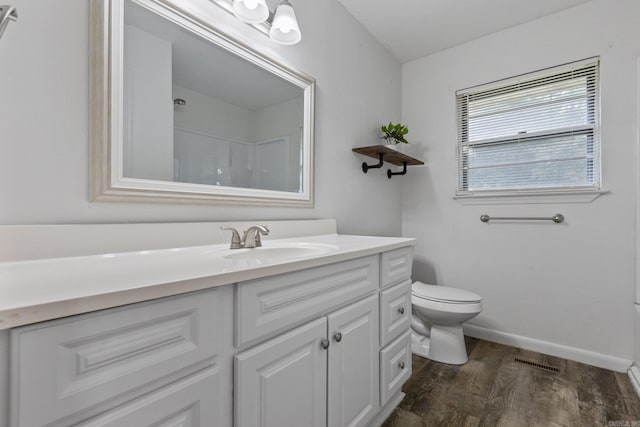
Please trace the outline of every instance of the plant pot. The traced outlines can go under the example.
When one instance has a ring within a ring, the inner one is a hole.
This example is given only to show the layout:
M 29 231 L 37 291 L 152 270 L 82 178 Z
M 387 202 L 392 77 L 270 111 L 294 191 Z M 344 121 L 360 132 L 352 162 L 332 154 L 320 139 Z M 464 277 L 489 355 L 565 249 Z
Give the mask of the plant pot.
M 399 152 L 404 153 L 405 145 L 407 144 L 401 143 L 396 144 L 394 143 L 386 143 L 385 145 L 389 148 Z

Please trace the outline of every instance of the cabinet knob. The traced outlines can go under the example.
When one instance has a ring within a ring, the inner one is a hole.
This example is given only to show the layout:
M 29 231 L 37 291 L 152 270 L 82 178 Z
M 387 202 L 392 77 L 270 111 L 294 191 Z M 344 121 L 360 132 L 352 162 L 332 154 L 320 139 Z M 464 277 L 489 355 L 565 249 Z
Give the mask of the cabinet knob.
M 329 347 L 330 343 L 328 339 L 323 339 L 321 342 L 321 344 L 322 348 L 326 350 Z
M 400 314 L 404 314 L 405 313 L 405 309 L 402 305 L 401 307 L 399 307 L 398 311 Z
M 399 365 L 400 369 L 404 369 L 405 367 L 405 362 L 403 361 L 399 363 Z
M 336 342 L 341 342 L 342 338 L 342 334 L 339 332 L 334 335 L 334 338 Z

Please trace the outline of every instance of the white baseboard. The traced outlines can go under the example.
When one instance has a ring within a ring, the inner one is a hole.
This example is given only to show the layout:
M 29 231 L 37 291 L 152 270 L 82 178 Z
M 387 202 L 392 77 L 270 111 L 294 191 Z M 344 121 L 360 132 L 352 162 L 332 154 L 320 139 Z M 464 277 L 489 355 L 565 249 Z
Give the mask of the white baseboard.
M 595 352 L 578 348 L 535 339 L 527 337 L 481 327 L 473 325 L 464 325 L 464 333 L 469 336 L 540 353 L 575 361 L 586 364 L 606 369 L 623 373 L 627 371 L 631 366 L 633 362 L 630 360 Z M 638 377 L 640 380 L 640 370 L 638 370 Z
M 640 368 L 634 364 L 629 368 L 627 372 L 630 380 L 637 395 L 640 397 Z

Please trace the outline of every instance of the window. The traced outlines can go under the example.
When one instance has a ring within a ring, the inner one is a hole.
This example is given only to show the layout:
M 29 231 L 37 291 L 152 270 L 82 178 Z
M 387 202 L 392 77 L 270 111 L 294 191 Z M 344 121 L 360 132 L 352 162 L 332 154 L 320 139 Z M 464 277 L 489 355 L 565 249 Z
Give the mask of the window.
M 600 188 L 599 88 L 599 60 L 595 58 L 457 92 L 458 144 L 458 174 L 457 195 L 497 195 L 589 190 L 597 192 Z

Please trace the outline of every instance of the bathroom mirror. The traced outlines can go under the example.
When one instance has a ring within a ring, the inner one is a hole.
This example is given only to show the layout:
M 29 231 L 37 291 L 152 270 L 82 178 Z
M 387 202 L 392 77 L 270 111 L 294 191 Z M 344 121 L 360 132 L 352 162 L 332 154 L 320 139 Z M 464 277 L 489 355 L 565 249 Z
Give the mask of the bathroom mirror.
M 186 202 L 302 206 L 313 206 L 313 109 L 315 84 L 313 79 L 266 57 L 218 31 L 211 22 L 191 15 L 168 0 L 91 0 L 91 73 L 90 106 L 91 201 Z

